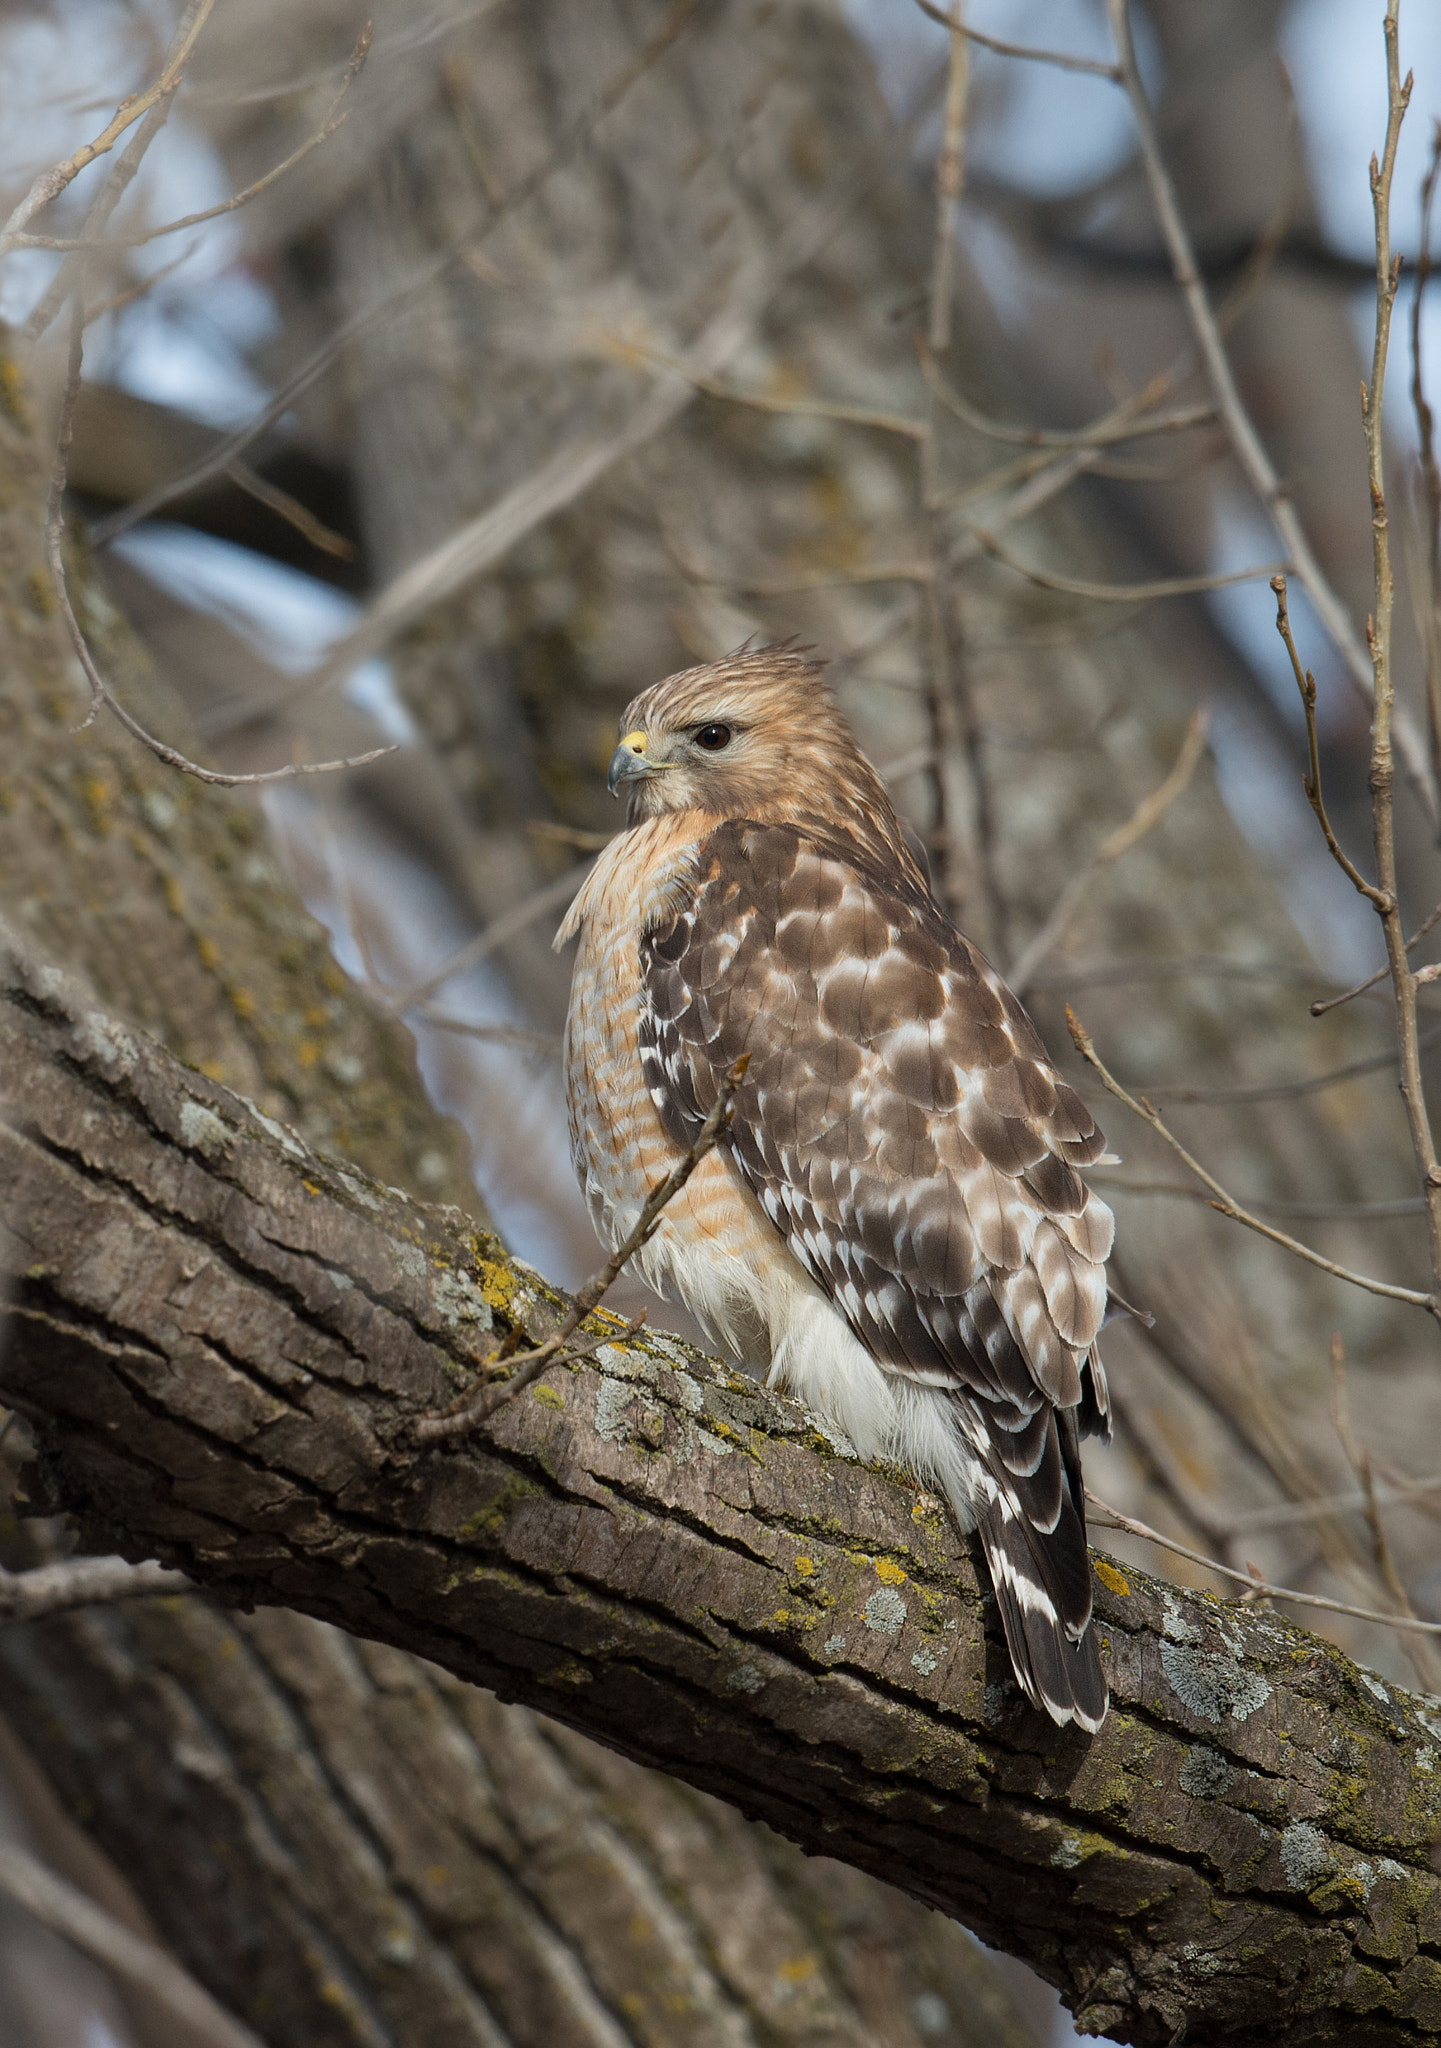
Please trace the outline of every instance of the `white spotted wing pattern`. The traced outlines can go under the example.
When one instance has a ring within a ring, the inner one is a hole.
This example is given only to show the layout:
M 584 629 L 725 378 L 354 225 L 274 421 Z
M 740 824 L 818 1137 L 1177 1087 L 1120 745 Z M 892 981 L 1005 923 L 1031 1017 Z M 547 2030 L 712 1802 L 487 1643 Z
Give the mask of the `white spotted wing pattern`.
M 1112 1214 L 1079 1176 L 1105 1144 L 1086 1107 L 1055 1071 L 1021 1005 L 915 879 L 822 825 L 722 822 L 696 848 L 693 887 L 641 936 L 639 1045 L 645 1082 L 670 1137 L 686 1145 L 713 1104 L 720 1078 L 742 1054 L 750 1055 L 728 1140 L 731 1158 L 781 1238 L 880 1367 L 944 1404 L 955 1456 L 922 1459 L 982 1536 L 1015 1671 L 1028 1696 L 1058 1719 L 1098 1728 L 1108 1699 L 1094 1640 L 1078 1435 L 1110 1431 L 1106 1384 L 1096 1345 L 1106 1306 Z

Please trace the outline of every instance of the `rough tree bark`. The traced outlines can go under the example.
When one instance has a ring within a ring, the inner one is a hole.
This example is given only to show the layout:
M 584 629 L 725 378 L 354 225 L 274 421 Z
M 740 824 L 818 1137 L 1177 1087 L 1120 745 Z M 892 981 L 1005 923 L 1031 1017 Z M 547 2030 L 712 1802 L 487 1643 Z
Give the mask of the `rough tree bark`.
M 1084 2025 L 1140 2044 L 1219 2034 L 1234 2043 L 1415 2043 L 1441 2032 L 1441 1880 L 1430 1858 L 1441 1823 L 1441 1705 L 1386 1686 L 1277 1616 L 1184 1593 L 1098 1560 L 1099 1619 L 1116 1705 L 1095 1741 L 1060 1733 L 1021 1704 L 969 1552 L 929 1496 L 856 1460 L 806 1412 L 668 1338 L 615 1343 L 545 1374 L 468 1440 L 420 1450 L 413 1422 L 466 1390 L 497 1339 L 552 1329 L 564 1301 L 451 1210 L 429 1210 L 313 1153 L 297 1138 L 109 1018 L 7 931 L 3 944 L 4 1214 L 19 1280 L 0 1390 L 39 1430 L 47 1504 L 76 1514 L 87 1541 L 178 1564 L 227 1599 L 286 1606 L 428 1659 L 723 1797 L 797 1841 L 885 1877 L 1031 1961 L 1062 1988 Z

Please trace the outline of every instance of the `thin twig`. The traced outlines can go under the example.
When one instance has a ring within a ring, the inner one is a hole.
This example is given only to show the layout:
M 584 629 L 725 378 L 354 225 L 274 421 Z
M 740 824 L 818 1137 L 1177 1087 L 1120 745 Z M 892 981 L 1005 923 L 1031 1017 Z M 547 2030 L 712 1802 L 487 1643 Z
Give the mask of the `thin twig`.
M 455 1017 L 424 1004 L 408 1014 L 412 1023 L 422 1023 L 435 1029 L 487 1043 L 495 1043 L 554 1056 L 560 1052 L 560 1040 L 539 1032 L 510 1024 L 478 1022 Z
M 1164 958 L 1144 957 L 1079 961 L 1032 978 L 1032 988 L 1081 988 L 1123 986 L 1134 982 L 1202 977 L 1310 986 L 1319 978 L 1314 970 L 1279 962 L 1201 953 Z
M 329 528 L 292 495 L 267 481 L 242 460 L 231 463 L 226 473 L 239 489 L 280 516 L 317 549 L 341 560 L 354 560 L 358 550 L 353 542 Z
M 1095 449 L 1082 448 L 1059 454 L 1054 461 L 1006 500 L 987 530 L 993 535 L 1002 528 L 1019 523 L 1052 501 L 1095 464 Z M 944 566 L 951 573 L 980 558 L 986 551 L 972 528 L 968 528 L 946 551 Z
M 397 56 L 413 53 L 461 29 L 475 25 L 498 6 L 503 0 L 479 0 L 468 8 L 440 12 L 380 39 L 370 52 L 372 69 Z M 236 108 L 269 104 L 282 99 L 293 100 L 297 95 L 320 87 L 333 80 L 339 67 L 335 61 L 282 82 L 233 91 L 221 83 L 191 89 L 194 102 L 199 107 Z
M 82 236 L 70 238 L 17 234 L 13 246 L 63 252 L 87 252 L 106 247 L 133 248 L 203 224 L 244 207 L 283 177 L 343 125 L 349 114 L 341 105 L 364 65 L 372 42 L 372 25 L 367 22 L 356 41 L 341 84 L 318 129 L 282 161 L 243 190 L 207 209 L 168 221 L 153 228 L 104 237 L 97 235 L 88 222 Z
M 1330 1346 L 1333 1375 L 1333 1424 L 1350 1468 L 1361 1489 L 1364 1512 L 1371 1538 L 1376 1572 L 1401 1611 L 1411 1619 L 1416 1619 L 1415 1609 L 1397 1571 L 1381 1515 L 1370 1456 L 1355 1435 L 1351 1420 L 1343 1341 L 1338 1333 L 1333 1333 Z
M 1068 1003 L 1065 1013 L 1071 1036 L 1082 1057 L 1094 1068 L 1106 1089 L 1156 1132 L 1206 1187 L 1213 1197 L 1213 1205 L 1223 1214 L 1286 1249 L 1313 1266 L 1373 1294 L 1423 1307 L 1435 1314 L 1438 1306 L 1434 1295 L 1386 1283 L 1337 1264 L 1297 1240 L 1265 1223 L 1251 1211 L 1243 1208 L 1185 1148 L 1150 1105 L 1132 1096 L 1110 1073 L 1095 1050 L 1094 1044 Z
M 184 13 L 159 75 L 143 93 L 126 97 L 100 135 L 64 160 L 39 174 L 0 230 L 0 258 L 10 250 L 35 214 L 61 194 L 89 164 L 110 150 L 119 137 L 176 89 L 195 43 L 216 1 L 198 0 Z
M 80 730 L 92 721 L 103 704 L 133 736 L 163 762 L 205 783 L 225 787 L 260 784 L 363 766 L 397 750 L 392 743 L 342 760 L 289 765 L 275 770 L 243 774 L 219 772 L 196 763 L 152 734 L 118 701 L 96 664 L 71 602 L 64 560 L 64 497 L 83 360 L 84 308 L 78 293 L 73 301 L 67 377 L 62 396 L 55 454 L 52 466 L 45 532 L 47 559 L 61 614 L 74 650 L 90 686 L 91 703 Z
M 258 2036 L 228 2013 L 163 1949 L 125 1925 L 88 1895 L 9 1840 L 0 1846 L 0 1892 L 118 1977 L 164 2006 L 189 2038 L 210 2048 L 265 2048 Z
M 933 582 L 933 569 L 927 562 L 901 561 L 862 567 L 826 569 L 779 578 L 758 578 L 687 571 L 690 580 L 702 586 L 722 589 L 740 595 L 760 597 L 780 597 L 818 590 L 905 582 L 924 588 Z
M 134 178 L 147 151 L 167 121 L 177 87 L 172 87 L 148 113 L 109 173 L 86 218 L 85 233 L 100 239 L 111 215 Z M 21 329 L 26 339 L 34 342 L 46 330 L 70 295 L 83 293 L 86 275 L 86 258 L 78 255 L 66 257 Z
M 525 828 L 533 836 L 569 846 L 573 849 L 593 853 L 603 850 L 617 834 L 613 831 L 599 831 L 575 827 L 555 820 L 530 820 Z
M 1331 997 L 1318 999 L 1312 1002 L 1309 1013 L 1314 1017 L 1319 1017 L 1367 992 L 1390 974 L 1389 963 L 1379 968 L 1365 980 Z M 1405 943 L 1407 955 L 1441 922 L 1441 904 L 1438 904 Z
M 1376 316 L 1371 378 L 1362 395 L 1373 533 L 1373 618 L 1368 624 L 1374 699 L 1370 776 L 1377 882 L 1383 900 L 1377 902 L 1395 997 L 1399 1082 L 1426 1211 L 1434 1287 L 1441 1290 L 1441 1175 L 1425 1094 L 1418 1042 L 1417 977 L 1410 968 L 1399 903 L 1395 837 L 1393 736 L 1400 741 L 1391 658 L 1394 593 L 1384 475 L 1383 404 L 1392 315 L 1399 276 L 1399 259 L 1393 264 L 1389 236 L 1389 207 L 1396 152 L 1413 80 L 1399 77 L 1397 0 L 1389 0 L 1384 23 L 1388 92 L 1388 118 L 1382 158 L 1372 157 L 1370 170 L 1376 245 Z
M 964 186 L 966 126 L 969 73 L 967 41 L 964 34 L 964 0 L 952 0 L 945 21 L 951 36 L 942 136 L 934 173 L 936 204 L 927 327 L 928 350 L 934 356 L 943 357 L 949 350 L 956 238 L 960 203 Z
M 445 982 L 475 966 L 516 937 L 540 917 L 569 903 L 590 870 L 591 862 L 588 858 L 490 922 L 482 931 L 447 957 L 421 981 L 387 995 L 387 1008 L 399 1015 L 428 1000 Z
M 1138 66 L 1129 23 L 1128 0 L 1106 0 L 1124 84 L 1131 105 L 1154 208 L 1194 338 L 1209 378 L 1218 410 L 1238 460 L 1275 526 L 1294 574 L 1307 591 L 1327 633 L 1342 654 L 1349 675 L 1369 707 L 1375 694 L 1372 666 L 1343 603 L 1323 572 L 1287 489 L 1265 449 L 1241 398 L 1170 176 L 1161 153 L 1155 123 Z M 1431 774 L 1424 741 L 1409 720 L 1397 715 L 1393 725 L 1405 768 L 1433 828 L 1441 818 L 1441 800 Z M 1394 6 L 1387 18 L 1394 38 Z
M 639 347 L 626 353 L 678 375 L 703 394 L 746 408 L 783 416 L 812 417 L 868 428 L 917 441 L 924 440 L 929 430 L 924 421 L 861 406 L 797 396 L 783 397 L 741 390 L 679 358 L 657 349 Z
M 1109 1387 L 1111 1410 L 1122 1443 L 1139 1466 L 1147 1484 L 1192 1525 L 1206 1544 L 1227 1552 L 1232 1539 L 1228 1528 L 1220 1518 L 1220 1511 L 1194 1499 L 1162 1452 L 1160 1435 L 1137 1416 L 1126 1393 L 1114 1380 Z
M 134 279 L 126 286 L 105 299 L 93 304 L 87 304 L 85 322 L 87 330 L 108 314 L 119 311 L 149 293 L 178 270 L 196 254 L 201 244 L 195 241 L 158 269 L 144 276 Z
M 1344 1511 L 1366 1509 L 1366 1494 L 1360 1489 L 1326 1496 L 1318 1496 L 1267 1508 L 1241 1511 L 1230 1516 L 1232 1525 L 1240 1534 L 1258 1532 Z M 1424 1479 L 1392 1481 L 1375 1489 L 1377 1499 L 1396 1505 L 1441 1494 L 1441 1473 Z
M 1394 1069 L 1395 1057 L 1393 1050 L 1359 1059 L 1317 1075 L 1299 1080 L 1230 1086 L 1207 1086 L 1188 1083 L 1148 1083 L 1141 1092 L 1148 1099 L 1188 1105 L 1220 1106 L 1298 1098 L 1374 1073 Z M 1419 1039 L 1420 1050 L 1427 1051 L 1441 1044 L 1441 1026 L 1435 1026 Z
M 1132 584 L 1105 584 L 1070 577 L 1030 565 L 1012 554 L 991 531 L 974 525 L 970 529 L 981 550 L 1040 588 L 1091 600 L 1120 603 L 1145 603 L 1161 599 L 1197 594 L 1277 575 L 1280 564 L 1265 564 L 1233 572 L 1187 577 L 1179 577 Z
M 1418 1195 L 1372 1202 L 1332 1203 L 1295 1202 L 1276 1199 L 1251 1199 L 1248 1205 L 1254 1214 L 1284 1216 L 1299 1220 L 1361 1222 L 1384 1221 L 1423 1213 L 1424 1204 Z M 1090 1168 L 1087 1178 L 1117 1193 L 1171 1196 L 1216 1206 L 1205 1190 L 1188 1184 L 1106 1173 Z
M 1186 787 L 1203 752 L 1209 728 L 1209 714 L 1197 710 L 1189 722 L 1181 750 L 1166 777 L 1135 808 L 1129 819 L 1110 833 L 1060 895 L 1047 919 L 1029 941 L 1006 975 L 1007 981 L 1016 995 L 1024 994 L 1034 970 L 1066 928 L 1101 869 L 1117 860 L 1151 830 Z
M 1271 578 L 1271 587 L 1276 597 L 1278 632 L 1285 646 L 1303 704 L 1309 753 L 1309 771 L 1303 778 L 1303 787 L 1333 858 L 1357 890 L 1382 914 L 1393 907 L 1394 898 L 1371 883 L 1363 876 L 1338 842 L 1327 812 L 1322 791 L 1316 711 L 1317 687 L 1312 672 L 1303 669 L 1290 626 L 1285 576 L 1279 573 Z
M 1249 1591 L 1361 1620 L 1432 1635 L 1441 1634 L 1441 1622 L 1428 1622 L 1378 1610 L 1364 1608 L 1319 1595 L 1309 1594 L 1257 1578 L 1253 1572 L 1237 1570 L 1165 1535 L 1146 1524 L 1110 1506 L 1088 1487 L 1085 1498 L 1109 1520 L 1095 1526 L 1110 1526 L 1126 1531 L 1246 1587 Z
M 1078 73 L 1097 76 L 1119 83 L 1122 75 L 1118 65 L 1063 52 L 1009 43 L 968 27 L 930 0 L 915 0 L 921 11 L 951 32 L 1001 55 L 1050 65 Z
M 1419 447 L 1418 476 L 1424 505 L 1426 590 L 1420 636 L 1423 648 L 1433 774 L 1441 786 L 1441 471 L 1436 458 L 1434 417 L 1424 389 L 1421 329 L 1424 294 L 1432 272 L 1431 235 L 1432 210 L 1441 164 L 1441 120 L 1433 124 L 1432 150 L 1421 188 L 1421 232 L 1411 310 L 1410 329 L 1412 373 L 1411 394 L 1417 423 Z
M 929 392 L 927 432 L 921 447 L 921 497 L 928 530 L 929 578 L 924 587 L 926 631 L 925 690 L 931 756 L 928 773 L 931 795 L 930 856 L 938 900 L 955 916 L 961 912 L 957 828 L 950 784 L 951 765 L 958 750 L 965 762 L 971 792 L 973 867 L 979 886 L 987 943 L 1001 954 L 1009 949 L 1009 907 L 1001 882 L 996 815 L 979 709 L 972 685 L 954 576 L 957 569 L 945 525 L 949 494 L 941 490 L 939 475 L 940 423 L 937 393 Z M 918 342 L 923 364 L 945 357 L 950 348 L 959 208 L 964 187 L 969 80 L 969 49 L 963 30 L 964 0 L 952 0 L 946 22 L 951 31 L 942 135 L 934 172 L 935 216 L 925 339 Z
M 134 1598 L 195 1591 L 193 1584 L 182 1572 L 167 1569 L 152 1561 L 133 1564 L 119 1557 L 86 1557 L 68 1559 L 16 1573 L 0 1568 L 0 1624 L 30 1620 L 84 1606 L 113 1603 Z
M 1214 424 L 1218 416 L 1214 404 L 1179 407 L 1167 412 L 1150 411 L 1176 379 L 1172 371 L 1156 376 L 1142 391 L 1125 400 L 1087 426 L 1076 429 L 1045 429 L 1015 425 L 995 419 L 972 405 L 945 379 L 927 350 L 919 350 L 920 366 L 933 396 L 964 425 L 990 439 L 1035 448 L 1067 449 L 1081 447 L 1096 448 Z
M 527 1386 L 551 1364 L 575 1362 L 607 1344 L 623 1343 L 636 1334 L 644 1316 L 592 1339 L 580 1348 L 568 1348 L 569 1342 L 587 1316 L 594 1311 L 634 1254 L 644 1247 L 659 1226 L 665 1206 L 682 1191 L 694 1171 L 730 1126 L 732 1099 L 749 1063 L 749 1055 L 743 1055 L 722 1079 L 714 1105 L 680 1162 L 651 1190 L 632 1230 L 606 1263 L 578 1292 L 561 1326 L 539 1346 L 510 1358 L 510 1376 L 498 1386 L 484 1386 L 478 1395 L 450 1414 L 425 1416 L 415 1424 L 414 1438 L 424 1444 L 466 1435 Z

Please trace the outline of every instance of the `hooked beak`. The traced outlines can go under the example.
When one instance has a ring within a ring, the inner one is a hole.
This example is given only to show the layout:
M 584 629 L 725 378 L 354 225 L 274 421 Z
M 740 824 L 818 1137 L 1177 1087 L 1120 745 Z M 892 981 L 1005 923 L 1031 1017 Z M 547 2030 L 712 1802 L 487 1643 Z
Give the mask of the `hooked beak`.
M 652 762 L 646 758 L 647 737 L 644 731 L 638 730 L 625 735 L 616 749 L 609 763 L 607 785 L 612 796 L 617 796 L 622 785 L 657 774 L 665 764 Z

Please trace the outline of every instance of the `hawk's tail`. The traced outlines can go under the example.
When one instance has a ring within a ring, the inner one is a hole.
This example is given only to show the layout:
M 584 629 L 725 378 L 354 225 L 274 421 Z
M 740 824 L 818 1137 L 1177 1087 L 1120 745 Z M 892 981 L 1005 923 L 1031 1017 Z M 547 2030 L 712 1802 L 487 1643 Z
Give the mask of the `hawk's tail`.
M 1061 1726 L 1072 1721 L 1092 1734 L 1101 1728 L 1108 1707 L 1108 1691 L 1091 1622 L 1090 1566 L 1084 1529 L 1069 1500 L 1064 1501 L 1059 1523 L 1049 1531 L 1037 1530 L 1017 1505 L 1002 1492 L 978 1513 L 978 1523 L 1015 1676 L 1029 1699 Z

